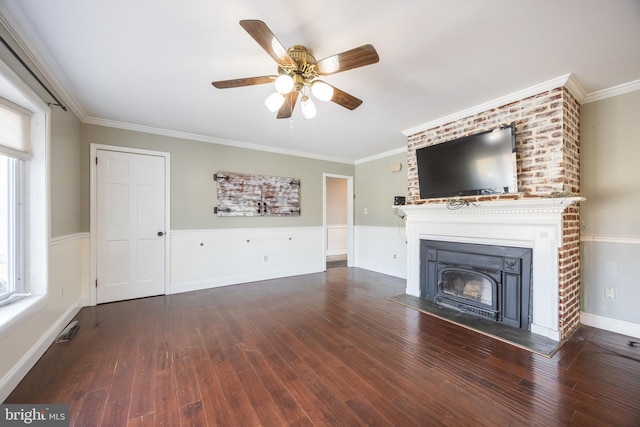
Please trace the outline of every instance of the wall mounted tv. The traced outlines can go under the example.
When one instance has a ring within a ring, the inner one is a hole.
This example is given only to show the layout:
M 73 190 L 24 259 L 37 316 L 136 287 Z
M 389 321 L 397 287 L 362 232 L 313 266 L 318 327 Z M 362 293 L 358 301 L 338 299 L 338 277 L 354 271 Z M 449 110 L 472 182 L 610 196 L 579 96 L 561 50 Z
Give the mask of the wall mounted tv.
M 418 179 L 421 199 L 454 197 L 459 196 L 517 193 L 517 174 L 515 144 L 515 128 L 513 124 L 502 128 L 473 135 L 421 148 L 416 150 Z

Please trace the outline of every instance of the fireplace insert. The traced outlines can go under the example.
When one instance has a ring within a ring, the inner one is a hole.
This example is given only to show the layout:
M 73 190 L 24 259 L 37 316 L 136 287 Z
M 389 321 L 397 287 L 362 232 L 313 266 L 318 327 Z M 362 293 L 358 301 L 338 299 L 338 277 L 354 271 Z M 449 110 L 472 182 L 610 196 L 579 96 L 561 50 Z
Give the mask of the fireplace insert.
M 532 249 L 524 248 L 426 240 L 421 240 L 420 252 L 421 260 L 420 285 L 422 297 L 432 302 L 516 328 L 530 329 L 531 320 L 531 273 Z

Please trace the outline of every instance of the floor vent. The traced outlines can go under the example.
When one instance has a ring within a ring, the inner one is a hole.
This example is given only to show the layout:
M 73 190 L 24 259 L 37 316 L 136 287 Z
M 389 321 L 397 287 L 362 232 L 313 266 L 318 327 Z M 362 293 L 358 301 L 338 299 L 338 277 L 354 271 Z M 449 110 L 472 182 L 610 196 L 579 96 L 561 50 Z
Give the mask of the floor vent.
M 66 328 L 59 334 L 55 341 L 56 343 L 65 342 L 72 340 L 79 328 L 78 321 L 72 321 Z

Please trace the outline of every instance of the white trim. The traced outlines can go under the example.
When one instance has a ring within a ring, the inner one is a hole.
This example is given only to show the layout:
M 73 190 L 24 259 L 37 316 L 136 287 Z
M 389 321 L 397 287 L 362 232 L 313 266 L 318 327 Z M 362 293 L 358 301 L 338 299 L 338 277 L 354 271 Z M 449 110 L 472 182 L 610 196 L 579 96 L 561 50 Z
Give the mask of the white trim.
M 320 226 L 296 226 L 294 227 L 264 227 L 222 228 L 200 229 L 193 229 L 171 230 L 169 235 L 174 236 L 205 235 L 219 235 L 223 234 L 236 235 L 240 233 L 251 235 L 256 235 L 262 233 L 268 233 L 277 230 L 281 230 L 302 231 L 317 228 Z
M 583 325 L 589 326 L 628 336 L 640 338 L 640 324 L 634 323 L 585 312 L 581 312 L 580 316 L 580 320 Z
M 404 146 L 391 150 L 371 156 L 356 160 L 354 165 L 357 165 L 365 163 L 384 158 L 394 155 L 398 154 L 407 153 L 408 148 L 406 144 Z
M 407 217 L 407 294 L 420 297 L 420 240 L 435 240 L 531 248 L 534 261 L 532 267 L 532 316 L 531 332 L 559 341 L 562 333 L 559 326 L 558 249 L 562 242 L 562 213 L 567 207 L 585 199 L 580 197 L 570 197 L 561 199 L 537 198 L 517 200 L 500 200 L 484 202 L 477 202 L 473 205 L 459 210 L 448 210 L 445 203 L 439 203 L 401 206 Z
M 59 74 L 55 68 L 39 54 L 40 50 L 35 48 L 32 42 L 19 36 L 4 16 L 0 15 L 0 23 L 9 33 L 30 60 L 52 85 L 53 89 L 62 96 L 63 101 L 79 119 L 83 123 L 92 124 L 128 130 L 132 130 L 161 135 L 195 140 L 256 150 L 349 164 L 356 164 L 363 163 L 396 153 L 396 149 L 354 161 L 348 159 L 336 158 L 289 150 L 280 149 L 237 141 L 229 141 L 216 138 L 121 122 L 114 121 L 87 116 L 83 109 L 71 93 L 66 89 L 67 85 L 57 78 Z M 631 92 L 640 89 L 640 79 L 586 94 L 577 80 L 571 73 L 559 77 L 486 103 L 401 132 L 406 136 L 412 135 L 435 126 L 467 116 L 477 108 L 482 108 L 480 112 L 510 102 L 506 99 L 511 95 L 525 97 L 539 93 L 549 84 L 553 88 L 564 85 L 575 95 L 579 103 L 584 104 Z
M 60 70 L 50 65 L 55 62 L 49 56 L 50 62 L 44 59 L 40 52 L 46 52 L 46 49 L 39 49 L 35 47 L 31 40 L 20 36 L 9 23 L 5 16 L 0 14 L 0 25 L 5 28 L 22 51 L 21 54 L 24 54 L 52 87 L 54 92 L 58 94 L 61 101 L 65 105 L 82 121 L 87 117 L 80 105 L 70 92 L 66 89 L 69 85 L 63 83 L 56 76 L 64 74 Z
M 27 374 L 54 341 L 57 336 L 75 316 L 79 312 L 82 307 L 80 298 L 66 310 L 58 319 L 40 338 L 27 352 L 7 373 L 0 381 L 0 402 L 4 401 L 18 384 Z M 40 309 L 46 302 L 38 304 L 34 304 L 35 309 Z M 27 315 L 27 312 L 22 313 Z
M 0 59 L 0 94 L 5 98 L 31 112 L 30 129 L 31 144 L 33 152 L 31 159 L 25 163 L 25 196 L 23 200 L 25 212 L 24 220 L 28 221 L 24 238 L 27 250 L 24 262 L 25 277 L 26 285 L 31 293 L 35 295 L 42 295 L 47 293 L 49 271 L 48 266 L 50 222 L 50 155 L 49 151 L 51 110 L 43 100 L 5 63 Z
M 327 178 L 347 179 L 347 266 L 349 267 L 353 266 L 354 258 L 354 181 L 354 177 L 352 176 L 323 173 L 322 183 L 323 193 L 323 218 L 322 229 L 323 239 L 322 255 L 323 253 L 322 265 L 326 268 L 326 259 L 327 253 L 326 249 L 327 245 L 327 199 L 326 188 Z
M 517 91 L 512 93 L 449 115 L 403 131 L 401 132 L 407 137 L 426 130 L 467 117 L 495 108 L 553 89 L 564 86 L 569 80 L 572 74 L 567 74 L 562 76 L 522 90 Z M 574 79 L 573 85 L 577 84 Z
M 640 80 L 636 80 L 605 89 L 601 90 L 590 93 L 585 96 L 582 103 L 584 104 L 593 102 L 616 96 L 622 95 L 628 93 L 640 90 Z
M 50 244 L 54 246 L 74 241 L 79 240 L 90 238 L 90 233 L 82 232 L 56 237 L 51 239 Z
M 607 243 L 626 244 L 631 244 L 640 245 L 640 237 L 628 236 L 615 236 L 593 235 L 580 235 L 580 241 L 583 242 Z
M 12 69 L 1 60 L 0 61 L 0 85 L 2 91 L 3 97 L 20 106 L 32 112 L 37 111 L 50 116 L 50 109 L 48 105 L 25 83 L 21 79 Z M 6 81 L 13 87 L 11 88 L 6 87 L 2 84 Z M 5 94 L 5 89 L 11 93 Z
M 583 104 L 585 96 L 585 92 L 583 88 L 573 74 L 569 74 L 569 76 L 564 86 L 575 96 L 579 104 Z
M 266 152 L 314 159 L 353 165 L 354 161 L 349 159 L 339 158 L 280 148 L 226 139 L 159 128 L 129 123 L 91 117 L 87 117 L 83 122 L 89 124 L 147 133 L 183 139 L 206 142 L 210 143 Z
M 136 154 L 151 155 L 165 158 L 165 235 L 169 236 L 170 226 L 170 172 L 171 168 L 170 161 L 170 153 L 150 150 L 91 143 L 90 146 L 90 250 L 90 305 L 97 305 L 97 299 L 96 289 L 94 285 L 97 279 L 97 233 L 97 218 L 96 214 L 97 204 L 96 192 L 97 180 L 96 159 L 98 150 L 105 150 Z M 171 242 L 169 238 L 165 238 L 165 285 L 164 283 L 165 295 L 170 287 L 171 275 Z

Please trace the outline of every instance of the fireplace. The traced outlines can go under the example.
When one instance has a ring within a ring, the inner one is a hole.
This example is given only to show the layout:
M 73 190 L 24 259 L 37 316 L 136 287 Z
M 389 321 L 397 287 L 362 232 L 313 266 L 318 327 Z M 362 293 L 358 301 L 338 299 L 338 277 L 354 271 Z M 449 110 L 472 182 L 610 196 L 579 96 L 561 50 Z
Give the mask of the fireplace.
M 531 270 L 532 250 L 527 248 L 427 240 L 420 240 L 420 296 L 434 303 L 494 321 L 504 325 L 516 328 L 529 329 L 531 322 Z
M 567 320 L 575 318 L 579 306 L 573 303 L 575 289 L 573 285 L 579 276 L 579 257 L 571 252 L 579 241 L 579 226 L 573 205 L 584 199 L 577 197 L 561 198 L 531 198 L 512 200 L 479 201 L 457 210 L 448 209 L 446 203 L 427 203 L 419 205 L 406 205 L 401 208 L 406 215 L 407 237 L 407 285 L 406 294 L 421 297 L 421 260 L 420 248 L 422 240 L 527 249 L 531 249 L 530 290 L 520 289 L 521 297 L 529 293 L 529 306 L 521 301 L 520 309 L 529 313 L 520 315 L 520 327 L 526 319 L 530 332 L 560 341 L 569 330 Z M 502 281 L 496 288 L 496 298 L 509 301 L 518 293 L 510 292 L 502 268 L 500 275 Z M 506 314 L 496 314 L 511 322 L 514 318 L 508 307 Z M 483 273 L 488 280 L 496 276 Z M 571 228 L 565 229 L 564 224 L 571 224 Z M 572 288 L 565 287 L 568 282 Z M 467 306 L 475 308 L 474 303 Z

